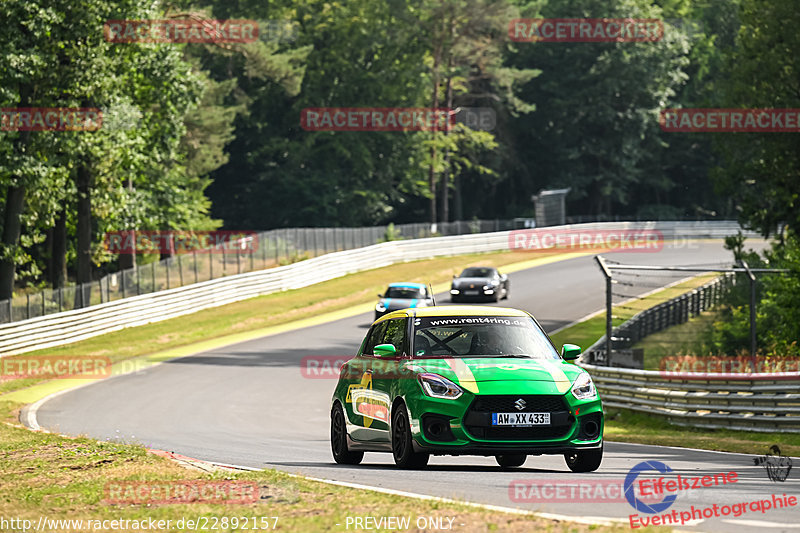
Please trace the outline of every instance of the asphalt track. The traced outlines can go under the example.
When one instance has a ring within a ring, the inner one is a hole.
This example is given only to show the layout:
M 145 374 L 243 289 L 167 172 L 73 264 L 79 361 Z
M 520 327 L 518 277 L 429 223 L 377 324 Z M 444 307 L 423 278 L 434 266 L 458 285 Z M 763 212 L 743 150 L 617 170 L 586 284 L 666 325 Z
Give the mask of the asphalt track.
M 724 486 L 682 491 L 669 511 L 689 511 L 692 506 L 719 506 L 770 498 L 772 494 L 800 495 L 796 470 L 785 483 L 770 482 L 763 468 L 754 464 L 753 456 L 607 442 L 603 464 L 595 474 L 570 474 L 561 456 L 531 456 L 522 468 L 502 472 L 491 457 L 433 457 L 426 471 L 403 471 L 395 469 L 389 454 L 368 453 L 359 467 L 343 467 L 332 462 L 328 437 L 330 397 L 335 383 L 333 379 L 309 379 L 302 376 L 299 362 L 307 355 L 353 355 L 371 322 L 371 313 L 246 342 L 160 364 L 137 373 L 99 382 L 52 398 L 40 407 L 36 416 L 41 427 L 62 433 L 133 442 L 206 460 L 258 468 L 274 468 L 321 478 L 594 520 L 612 520 L 627 524 L 633 509 L 622 496 L 611 502 L 549 495 L 508 490 L 513 481 L 564 483 L 586 482 L 622 484 L 630 469 L 642 461 L 661 461 L 683 476 L 737 472 L 737 481 Z M 510 274 L 511 297 L 500 305 L 528 309 L 551 332 L 604 307 L 603 277 L 588 255 Z M 612 253 L 606 257 L 624 263 L 671 265 L 729 265 L 729 255 L 718 241 L 671 245 L 656 253 Z M 797 530 L 798 506 L 788 510 L 750 511 L 739 517 L 703 519 L 686 528 L 705 531 Z M 625 278 L 633 284 L 618 287 L 622 294 L 641 294 L 679 278 L 673 275 L 657 278 Z

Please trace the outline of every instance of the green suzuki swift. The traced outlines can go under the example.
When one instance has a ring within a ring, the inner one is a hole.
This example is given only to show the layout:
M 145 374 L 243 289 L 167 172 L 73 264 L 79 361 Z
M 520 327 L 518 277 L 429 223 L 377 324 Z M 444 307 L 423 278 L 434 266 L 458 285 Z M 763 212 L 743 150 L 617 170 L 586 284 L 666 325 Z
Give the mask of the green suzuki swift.
M 522 466 L 528 455 L 561 454 L 573 472 L 592 472 L 600 466 L 603 453 L 603 413 L 600 399 L 589 374 L 574 364 L 581 352 L 578 346 L 565 344 L 560 355 L 537 321 L 527 312 L 506 308 L 471 306 L 449 306 L 398 310 L 384 316 L 372 325 L 356 356 L 343 365 L 333 397 L 331 413 L 331 447 L 336 463 L 359 464 L 365 452 L 391 452 L 397 465 L 404 468 L 425 467 L 430 455 L 473 455 L 494 456 L 501 467 Z

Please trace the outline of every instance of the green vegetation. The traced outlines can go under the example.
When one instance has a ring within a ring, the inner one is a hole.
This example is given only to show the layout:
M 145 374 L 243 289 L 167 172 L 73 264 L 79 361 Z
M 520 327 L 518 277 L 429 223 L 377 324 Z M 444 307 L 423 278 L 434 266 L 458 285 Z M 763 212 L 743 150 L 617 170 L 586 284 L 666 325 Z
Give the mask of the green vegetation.
M 658 370 L 662 358 L 670 356 L 683 355 L 707 355 L 711 353 L 711 336 L 715 321 L 719 315 L 718 310 L 704 312 L 697 316 L 690 318 L 688 322 L 670 327 L 662 331 L 649 335 L 632 347 L 644 349 L 644 368 L 650 370 Z
M 530 196 L 547 187 L 570 187 L 568 213 L 601 216 L 634 215 L 651 219 L 700 216 L 735 217 L 741 205 L 743 220 L 768 233 L 781 221 L 796 226 L 800 159 L 796 135 L 763 133 L 709 135 L 663 132 L 658 123 L 659 109 L 687 107 L 800 107 L 795 84 L 799 51 L 794 0 L 541 0 L 412 0 L 405 2 L 302 0 L 168 0 L 164 2 L 69 0 L 54 6 L 42 0 L 8 0 L 0 5 L 0 14 L 15 25 L 0 38 L 0 95 L 4 107 L 96 107 L 104 110 L 105 127 L 89 132 L 0 131 L 0 300 L 17 290 L 81 281 L 134 264 L 132 256 L 111 257 L 102 246 L 104 232 L 129 229 L 145 230 L 262 229 L 297 226 L 340 226 L 534 215 Z M 304 109 L 317 107 L 487 108 L 497 116 L 488 132 L 458 124 L 449 131 L 365 132 L 306 131 L 299 124 Z M 552 47 L 510 40 L 508 25 L 514 18 L 563 17 L 567 13 L 592 18 L 652 18 L 665 20 L 663 39 L 653 42 L 556 43 Z M 260 22 L 260 38 L 253 43 L 118 43 L 105 40 L 102 24 L 109 19 L 250 19 Z M 712 170 L 720 191 L 712 189 Z

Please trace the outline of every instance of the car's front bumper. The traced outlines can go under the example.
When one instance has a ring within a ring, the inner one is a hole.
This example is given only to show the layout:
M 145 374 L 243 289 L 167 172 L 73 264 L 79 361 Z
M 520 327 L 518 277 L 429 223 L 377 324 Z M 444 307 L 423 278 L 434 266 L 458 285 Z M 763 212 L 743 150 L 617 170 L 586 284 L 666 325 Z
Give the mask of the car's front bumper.
M 600 398 L 580 402 L 569 393 L 563 395 L 563 408 L 543 409 L 551 412 L 551 425 L 520 428 L 516 432 L 505 427 L 491 425 L 491 418 L 486 419 L 487 412 L 475 414 L 474 409 L 479 394 L 458 401 L 429 398 L 407 399 L 411 415 L 411 427 L 415 450 L 423 452 L 446 455 L 495 455 L 504 453 L 545 454 L 563 454 L 578 450 L 599 448 L 602 444 L 604 420 Z M 430 429 L 433 420 L 447 427 L 438 438 L 432 437 Z M 512 399 L 520 395 L 507 395 Z M 491 395 L 494 399 L 499 395 Z
M 452 301 L 490 301 L 496 299 L 502 292 L 502 288 L 499 287 L 491 290 L 485 290 L 481 289 L 472 294 L 464 294 L 463 289 L 456 293 L 455 294 L 451 288 L 450 295 Z

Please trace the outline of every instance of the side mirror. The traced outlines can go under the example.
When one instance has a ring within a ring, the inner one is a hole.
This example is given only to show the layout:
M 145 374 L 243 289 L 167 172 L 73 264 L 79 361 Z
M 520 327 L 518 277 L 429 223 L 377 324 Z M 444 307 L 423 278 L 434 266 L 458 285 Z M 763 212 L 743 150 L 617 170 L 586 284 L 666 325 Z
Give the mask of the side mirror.
M 577 360 L 581 353 L 581 347 L 573 344 L 565 344 L 562 346 L 562 350 L 561 354 L 563 359 L 567 361 L 572 361 Z
M 382 294 L 378 294 L 377 297 L 379 298 L 383 298 L 383 295 Z
M 373 348 L 373 352 L 375 356 L 383 358 L 394 357 L 397 351 L 394 345 L 390 344 L 381 344 L 377 345 Z
M 506 274 L 501 274 L 500 276 L 500 280 L 502 281 L 506 281 L 508 277 Z
M 454 279 L 458 276 L 456 274 L 453 274 L 452 278 Z

